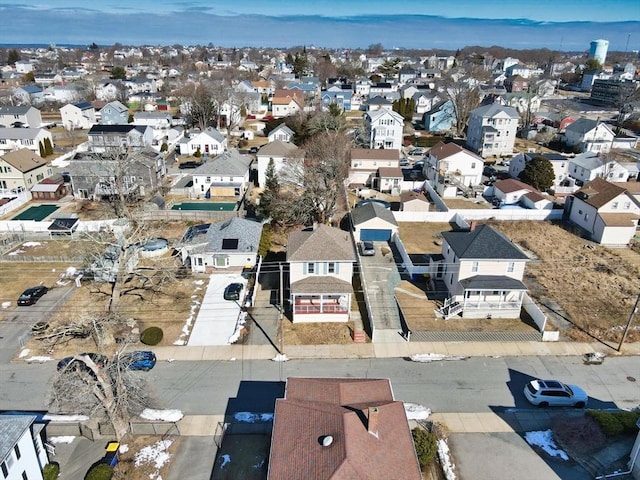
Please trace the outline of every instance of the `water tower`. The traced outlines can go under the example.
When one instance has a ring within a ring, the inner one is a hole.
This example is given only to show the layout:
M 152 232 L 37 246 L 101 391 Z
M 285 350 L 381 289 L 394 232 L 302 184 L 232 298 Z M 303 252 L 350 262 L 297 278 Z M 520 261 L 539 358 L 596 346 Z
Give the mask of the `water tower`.
M 599 39 L 591 42 L 590 45 L 589 58 L 597 60 L 600 64 L 604 66 L 609 44 L 609 40 Z

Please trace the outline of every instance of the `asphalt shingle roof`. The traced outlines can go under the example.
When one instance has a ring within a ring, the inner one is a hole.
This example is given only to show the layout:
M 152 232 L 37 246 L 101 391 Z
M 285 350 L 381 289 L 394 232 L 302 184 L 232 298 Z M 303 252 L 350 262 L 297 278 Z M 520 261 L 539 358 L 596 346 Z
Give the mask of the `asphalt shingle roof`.
M 308 261 L 312 260 L 335 261 L 355 261 L 356 259 L 353 243 L 349 233 L 340 229 L 323 225 L 319 225 L 313 230 L 309 229 L 296 231 L 289 234 L 287 249 L 287 261 Z
M 217 175 L 228 176 L 242 176 L 246 174 L 252 162 L 253 158 L 239 154 L 237 150 L 231 150 L 218 155 L 195 169 L 192 175 L 209 175 L 213 176 Z
M 479 225 L 473 231 L 463 232 L 458 231 L 454 232 L 442 232 L 442 236 L 453 250 L 458 258 L 463 259 L 501 259 L 526 260 L 528 257 L 513 243 L 502 233 L 487 225 Z
M 0 415 L 0 462 L 4 461 L 23 434 L 30 426 L 36 418 L 36 416 L 30 415 Z
M 392 212 L 375 202 L 371 202 L 356 208 L 351 211 L 353 224 L 358 225 L 374 218 L 379 218 L 394 226 L 397 226 L 397 222 Z

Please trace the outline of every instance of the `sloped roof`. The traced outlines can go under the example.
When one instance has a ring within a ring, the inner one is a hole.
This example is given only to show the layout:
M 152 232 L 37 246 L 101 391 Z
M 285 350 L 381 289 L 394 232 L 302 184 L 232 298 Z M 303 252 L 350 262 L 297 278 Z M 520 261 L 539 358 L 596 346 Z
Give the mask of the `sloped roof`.
M 257 153 L 258 156 L 266 156 L 287 157 L 291 157 L 297 154 L 300 150 L 297 146 L 291 143 L 280 141 L 282 140 L 276 140 L 266 144 L 261 147 Z
M 375 202 L 370 202 L 360 207 L 354 208 L 351 212 L 352 220 L 354 225 L 358 225 L 374 218 L 379 218 L 394 226 L 397 226 L 397 222 L 392 212 Z
M 417 192 L 410 190 L 411 191 L 407 191 L 401 192 L 400 196 L 400 200 L 403 204 L 404 203 L 411 201 L 416 200 L 422 201 L 426 203 L 430 203 L 426 196 L 422 193 Z
M 351 283 L 337 278 L 334 276 L 326 276 L 314 275 L 312 276 L 308 276 L 291 284 L 291 290 L 297 294 L 312 294 L 323 293 L 330 294 L 353 293 L 353 287 Z
M 128 112 L 128 107 L 118 101 L 112 101 L 108 103 L 107 103 L 102 109 L 106 108 L 108 106 L 120 113 L 127 112 Z
M 520 281 L 511 277 L 496 275 L 477 275 L 460 280 L 460 283 L 466 291 L 467 289 L 478 290 L 497 290 L 501 289 L 508 290 L 521 290 L 526 291 L 527 287 Z
M 639 215 L 630 213 L 599 213 L 598 215 L 601 217 L 605 225 L 609 227 L 615 226 L 626 227 L 636 226 L 636 222 L 640 217 Z
M 37 417 L 34 415 L 0 415 L 0 461 L 4 460 L 18 442 L 26 430 L 29 429 L 32 424 Z
M 88 135 L 114 134 L 126 134 L 132 131 L 137 129 L 136 126 L 128 124 L 121 124 L 109 125 L 99 124 L 95 124 L 88 130 Z
M 249 252 L 253 253 L 257 252 L 263 227 L 262 223 L 242 218 L 232 217 L 233 218 L 218 223 L 210 224 L 204 238 L 207 244 L 197 251 L 228 253 Z M 237 245 L 232 249 L 223 248 L 223 242 L 226 240 L 237 240 Z M 202 237 L 196 237 L 195 243 L 202 243 Z
M 597 209 L 603 206 L 620 195 L 626 193 L 625 189 L 607 181 L 599 177 L 596 177 L 581 188 L 581 189 L 574 193 L 575 196 L 591 206 Z
M 537 191 L 534 187 L 518 180 L 511 178 L 508 179 L 500 180 L 494 183 L 494 189 L 497 189 L 504 193 L 511 193 L 522 190 L 526 190 L 530 192 Z
M 49 164 L 49 160 L 44 159 L 30 150 L 25 148 L 19 150 L 13 151 L 0 156 L 3 160 L 14 168 L 23 173 L 25 173 Z
M 361 159 L 366 160 L 399 160 L 400 156 L 400 151 L 395 149 L 375 149 L 353 148 L 350 152 L 351 156 L 351 160 Z
M 291 130 L 284 122 L 280 124 L 269 133 L 270 136 L 274 133 L 282 131 L 283 132 L 291 136 L 295 136 L 295 131 Z
M 598 124 L 597 120 L 588 119 L 590 118 L 581 117 L 576 120 L 566 127 L 566 131 L 574 132 L 582 134 L 586 133 L 594 129 Z
M 401 478 L 405 480 L 419 480 L 421 476 L 403 404 L 393 399 L 389 379 L 299 378 L 288 378 L 285 398 L 276 400 L 276 405 L 268 474 L 268 480 L 312 479 L 317 480 L 342 480 L 364 478 L 371 480 Z
M 40 134 L 43 129 L 39 128 L 0 128 L 0 138 L 5 139 L 29 139 L 33 140 Z
M 477 159 L 482 161 L 482 158 L 471 152 L 467 150 L 453 142 L 445 143 L 439 142 L 430 149 L 429 148 L 428 154 L 440 160 L 442 160 L 458 153 L 464 153 Z
M 497 103 L 491 104 L 479 107 L 471 111 L 471 115 L 475 115 L 483 117 L 483 118 L 492 117 L 500 113 L 506 113 L 509 117 L 517 119 L 520 117 L 516 109 L 513 107 L 501 105 Z
M 18 106 L 0 106 L 0 115 L 23 115 L 27 113 L 33 107 L 29 105 L 20 105 Z
M 193 171 L 192 175 L 215 175 L 238 176 L 242 176 L 246 174 L 252 162 L 252 158 L 248 156 L 239 154 L 240 153 L 235 149 L 223 153 L 217 156 L 198 167 Z
M 356 258 L 353 243 L 349 233 L 340 229 L 323 225 L 318 225 L 314 230 L 310 229 L 296 231 L 289 234 L 287 249 L 287 261 L 307 261 L 311 260 L 334 261 L 355 261 Z
M 442 232 L 442 236 L 453 250 L 458 258 L 463 259 L 494 259 L 499 260 L 503 259 L 524 260 L 528 258 L 521 250 L 502 233 L 487 225 L 480 225 L 471 231 L 452 231 Z
M 404 175 L 402 169 L 399 167 L 378 167 L 378 177 L 383 178 L 403 178 Z

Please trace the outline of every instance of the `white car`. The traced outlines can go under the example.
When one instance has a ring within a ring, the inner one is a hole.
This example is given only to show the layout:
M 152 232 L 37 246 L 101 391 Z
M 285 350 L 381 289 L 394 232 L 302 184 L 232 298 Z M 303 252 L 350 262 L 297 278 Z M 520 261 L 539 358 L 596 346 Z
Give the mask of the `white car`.
M 584 390 L 575 385 L 568 385 L 556 380 L 533 380 L 526 384 L 524 391 L 524 395 L 531 404 L 543 407 L 552 406 L 572 406 L 580 408 L 584 408 L 588 400 L 588 396 Z

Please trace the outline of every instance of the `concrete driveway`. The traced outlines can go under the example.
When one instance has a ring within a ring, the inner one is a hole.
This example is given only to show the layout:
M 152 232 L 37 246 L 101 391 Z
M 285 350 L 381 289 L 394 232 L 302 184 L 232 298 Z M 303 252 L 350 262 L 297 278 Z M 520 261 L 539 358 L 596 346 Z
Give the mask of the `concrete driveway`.
M 232 274 L 212 274 L 192 331 L 187 346 L 196 346 L 228 345 L 230 336 L 234 333 L 247 287 L 247 281 L 238 273 Z M 240 302 L 224 300 L 223 296 L 225 288 L 232 283 L 242 283 L 244 287 Z

